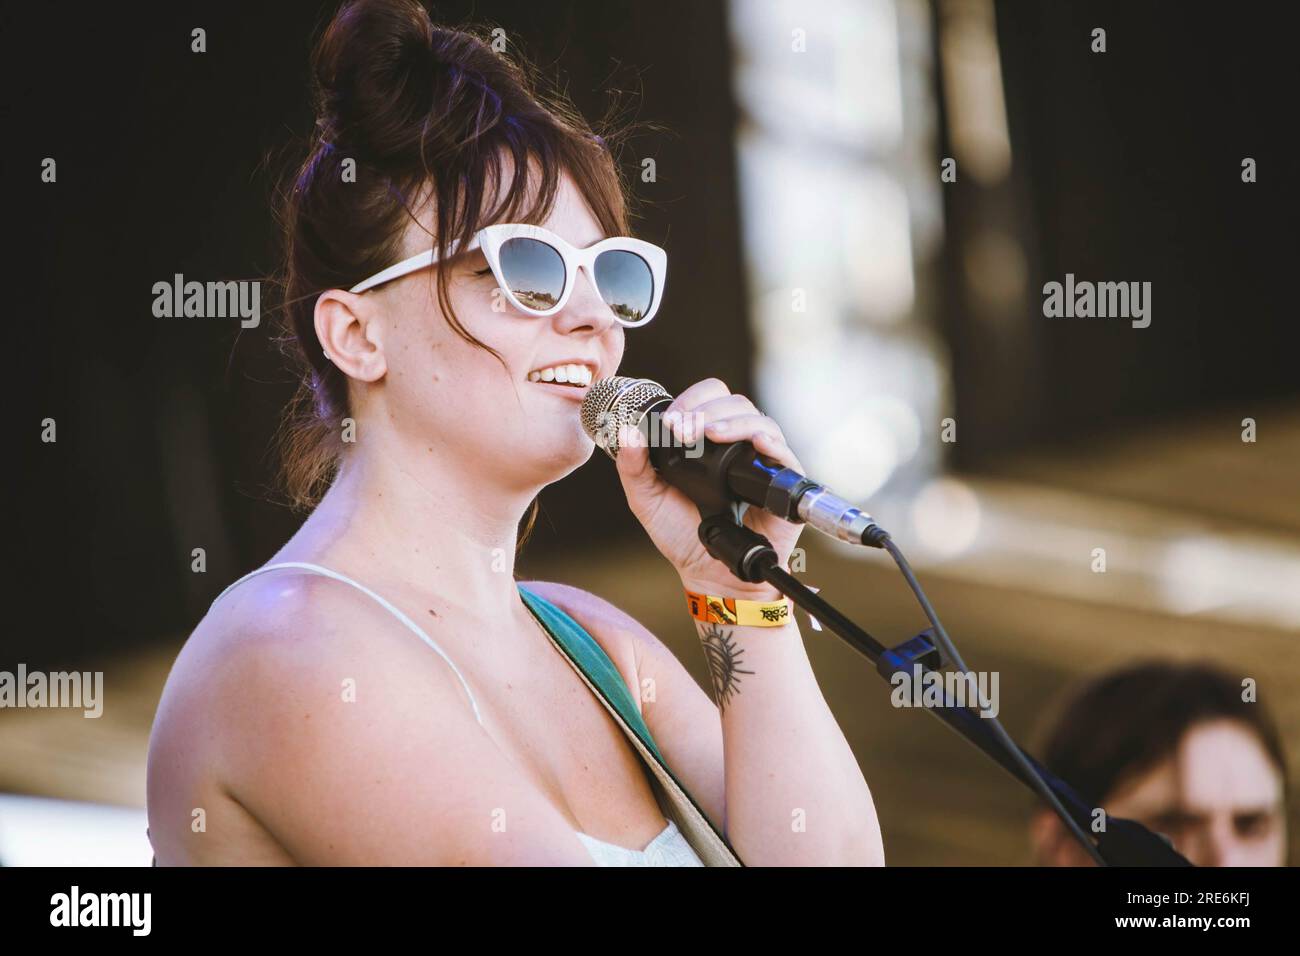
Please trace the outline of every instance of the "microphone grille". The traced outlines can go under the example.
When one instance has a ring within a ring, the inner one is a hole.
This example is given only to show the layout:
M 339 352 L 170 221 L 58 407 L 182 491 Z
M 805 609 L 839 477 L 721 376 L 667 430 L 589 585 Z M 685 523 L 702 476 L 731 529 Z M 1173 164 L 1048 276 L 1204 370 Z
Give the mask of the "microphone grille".
M 663 386 L 651 380 L 620 376 L 613 376 L 595 382 L 590 386 L 582 404 L 581 413 L 582 426 L 589 437 L 613 459 L 618 456 L 618 429 L 622 424 L 637 425 L 648 406 L 661 399 L 671 400 L 671 396 Z

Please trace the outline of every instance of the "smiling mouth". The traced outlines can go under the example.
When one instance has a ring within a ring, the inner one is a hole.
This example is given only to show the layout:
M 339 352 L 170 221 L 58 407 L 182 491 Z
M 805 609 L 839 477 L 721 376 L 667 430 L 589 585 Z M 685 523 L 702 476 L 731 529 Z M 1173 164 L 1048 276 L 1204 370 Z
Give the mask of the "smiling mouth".
M 528 373 L 528 380 L 533 383 L 561 385 L 576 389 L 584 389 L 592 383 L 594 372 L 589 366 L 574 364 L 561 364 L 532 371 Z

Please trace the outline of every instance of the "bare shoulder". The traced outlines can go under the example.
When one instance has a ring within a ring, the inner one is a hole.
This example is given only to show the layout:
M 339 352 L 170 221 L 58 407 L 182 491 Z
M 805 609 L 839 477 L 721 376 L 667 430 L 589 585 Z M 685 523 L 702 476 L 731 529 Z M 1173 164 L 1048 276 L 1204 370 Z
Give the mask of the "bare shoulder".
M 519 583 L 559 607 L 589 630 L 596 628 L 618 640 L 623 640 L 651 636 L 649 631 L 634 618 L 607 600 L 581 588 L 557 582 L 527 581 Z
M 179 656 L 168 683 L 201 681 L 207 690 L 225 690 L 237 696 L 250 689 L 260 696 L 268 687 L 290 682 L 300 686 L 317 678 L 337 678 L 346 673 L 374 673 L 377 665 L 394 672 L 390 665 L 406 659 L 424 659 L 429 651 L 399 619 L 368 595 L 347 584 L 305 571 L 284 569 L 249 580 L 222 598 L 196 627 Z M 429 667 L 426 674 L 436 681 L 443 670 Z M 460 686 L 449 669 L 444 676 L 454 677 L 450 686 Z
M 555 604 L 584 626 L 603 646 L 606 642 L 622 650 L 634 644 L 656 647 L 663 646 L 658 638 L 637 619 L 607 600 L 593 593 L 574 586 L 555 582 L 529 581 L 520 583 Z
M 300 718 L 309 705 L 384 693 L 393 703 L 416 696 L 428 719 L 443 720 L 458 712 L 473 718 L 471 699 L 453 670 L 389 610 L 353 586 L 308 572 L 285 569 L 249 580 L 222 598 L 196 627 L 174 664 L 159 707 L 160 720 L 176 713 L 218 713 L 218 727 L 241 740 L 269 720 Z M 241 746 L 219 755 L 225 767 L 241 762 L 247 751 Z M 276 743 L 290 745 L 294 737 L 275 738 Z M 438 623 L 431 619 L 425 628 L 436 633 Z M 446 638 L 430 633 L 435 642 Z
M 187 804 L 168 808 L 199 785 L 227 795 L 263 827 L 295 861 L 316 864 L 444 865 L 582 859 L 581 847 L 498 748 L 476 718 L 468 695 L 452 668 L 377 601 L 343 582 L 305 573 L 277 571 L 241 584 L 214 607 L 185 645 L 164 690 L 150 744 L 149 773 L 150 820 L 176 821 Z M 493 812 L 509 807 L 512 821 L 506 839 L 496 839 Z M 451 638 L 433 618 L 421 627 L 444 648 Z M 187 827 L 173 826 L 172 840 L 193 842 Z
M 539 581 L 521 581 L 521 585 L 559 607 L 588 631 L 620 670 L 630 687 L 637 688 L 639 662 L 645 649 L 661 646 L 659 640 L 643 625 L 633 617 L 610 602 L 586 590 L 563 583 Z

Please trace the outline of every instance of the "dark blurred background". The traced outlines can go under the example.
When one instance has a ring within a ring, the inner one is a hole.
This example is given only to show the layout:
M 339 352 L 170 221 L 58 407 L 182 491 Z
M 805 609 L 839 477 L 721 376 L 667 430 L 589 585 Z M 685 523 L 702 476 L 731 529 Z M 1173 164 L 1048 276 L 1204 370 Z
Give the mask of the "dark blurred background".
M 1203 16 L 1184 3 L 1009 3 L 920 1 L 534 2 L 435 3 L 442 22 L 496 25 L 594 120 L 621 103 L 624 117 L 656 124 L 632 137 L 622 157 L 642 210 L 637 233 L 668 248 L 672 273 L 659 320 L 630 337 L 624 369 L 677 388 L 713 374 L 779 418 L 811 473 L 863 500 L 915 552 L 932 595 L 972 667 L 1002 670 L 1002 721 L 1021 740 L 1073 680 L 1142 655 L 1209 657 L 1257 678 L 1295 761 L 1299 754 L 1300 381 L 1296 367 L 1294 121 L 1298 66 L 1277 4 Z M 99 722 L 51 712 L 0 714 L 0 790 L 142 808 L 148 727 L 170 661 L 215 594 L 278 550 L 301 520 L 276 502 L 272 435 L 293 386 L 269 342 L 274 316 L 244 331 L 235 320 L 154 318 L 155 281 L 270 278 L 279 263 L 271 200 L 311 130 L 307 53 L 334 4 L 212 2 L 157 5 L 6 5 L 3 14 L 9 277 L 16 376 L 7 405 L 21 452 L 8 470 L 14 527 L 9 606 L 22 612 L 0 641 L 0 668 L 105 670 L 110 706 Z M 868 666 L 831 637 L 804 627 L 815 667 L 878 799 L 891 863 L 1027 863 L 1023 824 L 1030 798 L 930 719 L 892 709 Z M 671 644 L 703 683 L 704 663 L 685 618 L 659 609 L 676 582 L 625 507 L 603 455 L 548 491 L 520 575 L 574 582 L 627 608 Z M 881 639 L 903 640 L 924 626 L 901 584 L 875 556 L 863 559 L 806 537 L 807 578 Z M 1044 318 L 1041 288 L 1069 272 L 1079 280 L 1151 282 L 1152 321 Z M 38 441 L 44 418 L 56 419 L 58 442 Z M 57 160 L 57 184 L 40 181 L 43 158 Z M 190 52 L 192 28 L 206 29 L 207 52 Z M 1108 573 L 1091 572 L 1095 547 L 1107 548 Z M 193 547 L 207 551 L 207 573 L 191 573 Z M 943 158 L 956 159 L 957 182 L 940 181 Z M 1242 183 L 1243 158 L 1255 159 L 1259 181 Z M 1257 421 L 1258 441 L 1242 442 L 1244 418 Z M 1097 27 L 1106 30 L 1106 53 L 1091 52 Z

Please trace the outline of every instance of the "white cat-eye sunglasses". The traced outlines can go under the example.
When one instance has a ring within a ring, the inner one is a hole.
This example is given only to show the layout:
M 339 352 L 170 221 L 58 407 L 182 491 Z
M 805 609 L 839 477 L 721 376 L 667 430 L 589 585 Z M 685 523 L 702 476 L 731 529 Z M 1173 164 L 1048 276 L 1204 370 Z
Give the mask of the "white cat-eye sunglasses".
M 609 237 L 581 250 L 545 228 L 529 224 L 495 224 L 479 230 L 461 252 L 481 248 L 499 287 L 512 304 L 525 314 L 539 317 L 550 316 L 563 309 L 572 293 L 579 268 L 583 269 L 619 322 L 626 327 L 638 327 L 650 321 L 658 310 L 665 286 L 667 257 L 663 248 L 632 237 Z M 357 294 L 436 263 L 436 252 L 430 249 L 390 266 L 349 289 Z

